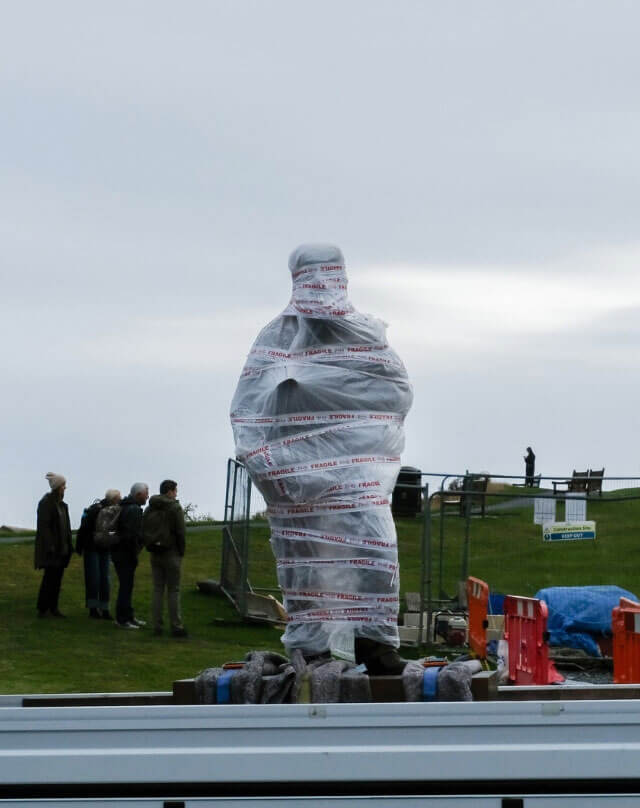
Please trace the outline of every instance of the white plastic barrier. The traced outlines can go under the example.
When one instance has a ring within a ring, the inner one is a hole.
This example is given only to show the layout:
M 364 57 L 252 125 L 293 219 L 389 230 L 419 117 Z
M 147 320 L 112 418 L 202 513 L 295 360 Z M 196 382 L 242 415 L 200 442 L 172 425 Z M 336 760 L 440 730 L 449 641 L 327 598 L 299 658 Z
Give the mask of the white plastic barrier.
M 395 526 L 390 511 L 391 494 L 400 468 L 400 454 L 404 446 L 403 421 L 412 403 L 412 391 L 403 364 L 386 342 L 386 325 L 376 318 L 358 313 L 349 302 L 343 255 L 338 248 L 327 245 L 307 245 L 294 250 L 289 261 L 293 284 L 292 298 L 286 310 L 262 330 L 250 352 L 233 399 L 231 415 L 238 458 L 245 463 L 253 481 L 266 500 L 279 576 L 289 620 L 283 641 L 289 649 L 300 648 L 309 655 L 333 648 L 344 649 L 354 634 L 398 647 L 397 623 L 399 582 Z

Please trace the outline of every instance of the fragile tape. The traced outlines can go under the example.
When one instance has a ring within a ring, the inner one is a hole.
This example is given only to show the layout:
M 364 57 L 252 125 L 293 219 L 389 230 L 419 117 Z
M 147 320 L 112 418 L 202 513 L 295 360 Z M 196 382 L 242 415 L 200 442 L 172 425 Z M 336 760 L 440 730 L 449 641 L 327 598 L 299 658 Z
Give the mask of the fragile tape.
M 293 426 L 309 424 L 320 424 L 355 421 L 360 422 L 387 423 L 402 424 L 404 420 L 403 416 L 387 412 L 363 411 L 345 411 L 341 412 L 329 411 L 294 413 L 277 416 L 267 416 L 261 415 L 249 416 L 231 415 L 231 423 L 250 426 L 274 425 Z
M 351 304 L 340 307 L 318 306 L 308 305 L 299 305 L 293 300 L 283 312 L 282 315 L 299 315 L 320 318 L 333 318 L 344 317 L 355 312 Z
M 367 557 L 365 558 L 341 558 L 337 559 L 315 558 L 289 559 L 277 559 L 277 568 L 313 567 L 334 566 L 352 568 L 376 570 L 386 572 L 394 576 L 398 567 L 398 563 Z
M 255 347 L 250 352 L 246 365 L 250 366 L 252 358 L 275 362 L 321 362 L 333 360 L 340 361 L 362 361 L 373 362 L 390 366 L 401 366 L 401 362 L 395 354 L 387 349 L 387 345 L 342 345 L 311 348 L 296 352 L 287 352 L 280 349 L 265 346 Z
M 379 507 L 387 507 L 391 504 L 389 498 L 377 495 L 363 495 L 349 500 L 341 499 L 311 504 L 305 503 L 285 505 L 271 503 L 267 509 L 267 516 L 295 518 L 316 515 L 328 515 L 335 513 L 361 510 Z
M 338 263 L 311 263 L 303 265 L 290 274 L 294 285 L 306 276 L 313 275 L 325 279 L 334 278 L 346 283 L 347 279 L 345 265 Z
M 396 542 L 395 538 L 374 537 L 337 534 L 324 531 L 318 531 L 305 528 L 296 529 L 292 528 L 272 528 L 271 533 L 272 538 L 278 539 L 311 541 L 325 543 L 352 546 L 383 550 L 396 548 Z
M 332 591 L 303 589 L 304 590 L 282 589 L 283 596 L 289 600 L 327 600 L 362 604 L 378 608 L 382 607 L 391 609 L 396 611 L 399 605 L 399 599 L 397 595 L 382 595 L 375 593 L 336 592 Z
M 329 435 L 333 438 L 342 432 L 349 430 L 358 429 L 371 426 L 367 421 L 353 420 L 343 421 L 329 425 L 325 425 L 319 428 L 295 435 L 289 436 L 278 441 L 262 445 L 253 449 L 239 458 L 246 462 L 256 455 L 263 455 L 268 456 L 275 450 L 286 447 L 327 435 Z
M 329 458 L 308 462 L 274 467 L 264 472 L 256 474 L 257 479 L 270 479 L 294 476 L 301 474 L 323 472 L 340 468 L 346 468 L 364 464 L 400 464 L 401 456 L 365 455 L 334 458 Z
M 358 607 L 343 609 L 324 609 L 308 610 L 288 614 L 287 622 L 292 623 L 335 622 L 348 622 L 382 624 L 393 626 L 397 625 L 397 620 L 394 612 L 384 612 L 377 608 Z

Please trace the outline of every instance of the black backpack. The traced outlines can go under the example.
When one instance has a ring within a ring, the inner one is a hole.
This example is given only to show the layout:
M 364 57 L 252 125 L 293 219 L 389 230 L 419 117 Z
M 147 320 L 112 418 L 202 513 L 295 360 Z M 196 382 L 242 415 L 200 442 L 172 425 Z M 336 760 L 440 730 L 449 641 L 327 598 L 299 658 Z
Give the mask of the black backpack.
M 92 539 L 95 528 L 97 516 L 101 507 L 100 500 L 95 500 L 92 504 L 84 509 L 82 515 L 80 525 L 76 534 L 76 553 L 81 554 Z
M 120 540 L 117 529 L 121 508 L 119 504 L 105 505 L 98 514 L 96 521 L 96 528 L 94 538 L 94 543 L 97 550 L 108 550 L 117 544 Z
M 143 517 L 143 539 L 144 545 L 149 552 L 154 553 L 163 553 L 172 546 L 172 540 L 169 521 L 170 517 L 168 511 L 158 508 L 147 507 L 144 512 Z

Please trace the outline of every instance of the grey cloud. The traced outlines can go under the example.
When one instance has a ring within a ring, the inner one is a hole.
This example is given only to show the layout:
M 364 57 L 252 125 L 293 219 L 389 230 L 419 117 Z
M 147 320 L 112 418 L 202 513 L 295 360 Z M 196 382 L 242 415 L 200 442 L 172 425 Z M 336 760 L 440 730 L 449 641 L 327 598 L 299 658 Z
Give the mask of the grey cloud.
M 27 0 L 6 11 L 0 33 L 0 95 L 4 119 L 0 137 L 0 314 L 6 334 L 0 372 L 10 393 L 1 399 L 2 447 L 12 462 L 0 473 L 0 521 L 30 522 L 44 473 L 52 466 L 68 474 L 74 515 L 108 485 L 172 476 L 181 480 L 181 494 L 219 515 L 226 455 L 233 450 L 226 409 L 246 352 L 260 327 L 283 308 L 289 296 L 288 254 L 300 241 L 334 241 L 344 248 L 356 304 L 390 321 L 390 339 L 407 357 L 416 387 L 416 405 L 409 422 L 406 461 L 431 467 L 519 469 L 521 446 L 531 443 L 556 473 L 577 462 L 631 469 L 625 423 L 637 418 L 637 312 L 615 312 L 581 330 L 566 327 L 496 339 L 471 332 L 464 348 L 444 344 L 429 350 L 432 309 L 428 297 L 410 322 L 393 294 L 395 267 L 406 265 L 456 273 L 503 267 L 524 278 L 536 277 L 553 297 L 556 279 L 581 281 L 601 273 L 613 283 L 628 284 L 638 240 L 638 28 L 640 9 L 629 3 L 386 2 L 191 2 L 179 8 L 168 2 L 90 4 L 69 0 L 53 4 Z M 371 266 L 387 269 L 389 294 L 366 294 L 367 274 Z M 454 308 L 448 328 L 460 329 Z

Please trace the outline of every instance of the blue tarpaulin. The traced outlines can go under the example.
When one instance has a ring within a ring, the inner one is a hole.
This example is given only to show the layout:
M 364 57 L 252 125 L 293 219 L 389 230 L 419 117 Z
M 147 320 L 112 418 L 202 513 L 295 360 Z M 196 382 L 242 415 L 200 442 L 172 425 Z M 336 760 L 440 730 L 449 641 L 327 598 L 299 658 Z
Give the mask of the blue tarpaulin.
M 539 590 L 534 597 L 546 602 L 548 610 L 549 645 L 581 649 L 593 656 L 601 656 L 595 637 L 604 635 L 610 636 L 612 608 L 619 605 L 620 598 L 625 597 L 637 602 L 637 598 L 633 593 L 616 586 L 549 587 Z

